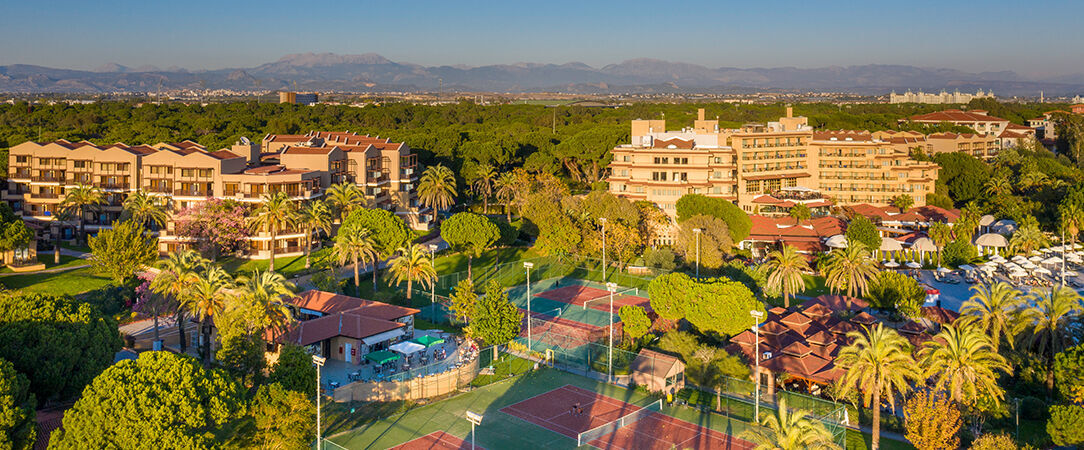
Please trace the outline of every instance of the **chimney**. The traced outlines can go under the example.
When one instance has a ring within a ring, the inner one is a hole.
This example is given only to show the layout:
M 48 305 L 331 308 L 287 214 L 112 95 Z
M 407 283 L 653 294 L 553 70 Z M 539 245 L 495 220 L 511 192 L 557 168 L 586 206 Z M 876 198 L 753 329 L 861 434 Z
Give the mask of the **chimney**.
M 698 120 L 701 121 L 705 120 L 705 111 L 703 108 L 699 108 L 698 111 Z
M 793 117 L 793 111 L 791 106 L 787 106 L 786 109 L 786 117 L 789 118 Z

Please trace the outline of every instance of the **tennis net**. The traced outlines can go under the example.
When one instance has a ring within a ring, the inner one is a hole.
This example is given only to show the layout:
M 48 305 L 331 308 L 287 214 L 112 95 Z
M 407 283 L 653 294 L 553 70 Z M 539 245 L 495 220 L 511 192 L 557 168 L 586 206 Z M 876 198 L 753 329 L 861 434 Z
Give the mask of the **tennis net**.
M 613 293 L 613 297 L 617 302 L 615 304 L 618 309 L 623 303 L 618 301 L 627 295 L 638 295 L 639 288 L 629 288 L 622 290 L 616 291 Z M 608 293 L 607 294 L 585 300 L 583 304 L 583 309 L 585 310 L 589 308 L 592 303 L 607 303 L 612 296 Z
M 581 446 L 614 432 L 639 420 L 657 411 L 660 411 L 662 406 L 662 400 L 658 399 L 642 408 L 615 420 L 586 431 L 579 433 L 577 437 L 577 445 Z

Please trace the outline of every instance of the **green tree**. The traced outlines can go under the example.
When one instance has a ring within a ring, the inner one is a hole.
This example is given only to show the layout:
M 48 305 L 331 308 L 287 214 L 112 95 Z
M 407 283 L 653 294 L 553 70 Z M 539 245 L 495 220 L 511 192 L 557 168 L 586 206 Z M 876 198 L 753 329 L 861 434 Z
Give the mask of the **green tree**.
M 926 293 L 916 280 L 899 272 L 891 271 L 878 272 L 870 282 L 867 296 L 872 306 L 885 309 L 895 309 L 906 317 L 917 318 L 920 314 L 920 306 L 924 302 Z
M 7 251 L 17 251 L 26 248 L 34 239 L 35 234 L 26 224 L 23 220 L 16 220 L 6 224 L 3 229 L 3 233 L 0 237 L 0 250 Z
M 20 294 L 16 292 L 4 294 L 0 301 L 0 358 L 10 361 L 18 372 L 26 375 L 30 382 L 30 388 L 40 404 L 53 399 L 67 399 L 81 391 L 96 375 L 113 363 L 115 353 L 122 348 L 115 320 L 102 314 L 90 304 L 76 301 L 70 298 L 38 294 Z
M 709 215 L 721 219 L 726 223 L 733 242 L 740 242 L 748 236 L 751 230 L 752 222 L 748 215 L 736 205 L 726 200 L 697 194 L 686 194 L 679 199 L 675 205 L 680 222 L 697 215 Z
M 1084 228 L 1084 205 L 1074 202 L 1066 200 L 1062 204 L 1059 209 L 1060 223 L 1061 228 L 1065 233 L 1065 237 L 1068 238 L 1070 244 L 1075 245 L 1078 237 Z
M 906 429 L 905 438 L 912 443 L 917 450 L 938 450 L 959 448 L 959 438 L 958 433 L 961 426 L 961 415 L 959 410 L 949 399 L 935 393 L 917 392 L 905 403 L 904 414 Z
M 364 195 L 360 187 L 356 184 L 347 181 L 343 181 L 329 187 L 326 192 L 326 197 L 331 206 L 334 211 L 336 220 L 342 222 L 355 210 L 363 207 L 365 203 Z
M 486 286 L 484 295 L 477 300 L 470 327 L 470 336 L 480 339 L 488 345 L 502 345 L 517 337 L 521 333 L 522 315 L 518 308 L 508 299 L 508 295 L 496 280 L 490 280 Z
M 695 262 L 698 254 L 697 237 L 698 233 L 694 230 L 699 230 L 699 262 L 704 267 L 714 269 L 721 267 L 727 255 L 734 246 L 726 223 L 722 220 L 713 216 L 703 215 L 698 215 L 689 218 L 679 224 L 677 236 L 675 237 L 674 248 L 688 264 Z
M 366 262 L 372 262 L 373 268 L 373 291 L 376 292 L 376 261 L 378 253 L 376 243 L 368 229 L 360 227 L 344 227 L 340 228 L 339 233 L 335 236 L 331 256 L 341 267 L 349 263 L 352 265 L 355 285 L 355 293 L 360 294 L 360 284 L 359 265 Z
M 899 209 L 901 213 L 906 211 L 914 205 L 914 201 L 913 197 L 908 194 L 901 194 L 892 198 L 892 205 Z
M 397 252 L 399 248 L 407 246 L 411 238 L 411 233 L 404 221 L 393 213 L 382 209 L 369 209 L 363 208 L 351 212 L 344 221 L 338 232 L 339 234 L 357 232 L 355 228 L 363 228 L 369 230 L 378 258 L 387 258 Z M 374 265 L 374 281 L 377 274 L 377 267 Z M 374 293 L 376 284 L 374 283 Z
M 711 278 L 698 281 L 683 273 L 672 273 L 658 277 L 648 285 L 652 308 L 662 318 L 668 320 L 685 319 L 702 333 L 716 333 L 732 336 L 753 325 L 754 321 L 749 312 L 753 310 L 763 311 L 764 307 L 744 284 L 724 278 Z
M 199 320 L 203 336 L 200 353 L 205 365 L 210 365 L 212 321 L 214 317 L 226 308 L 227 291 L 234 287 L 233 278 L 219 266 L 207 265 L 194 275 L 192 282 L 187 288 L 187 294 L 184 299 L 184 306 L 192 316 Z
M 1052 405 L 1050 408 L 1050 418 L 1047 422 L 1046 426 L 1046 430 L 1055 445 L 1062 446 L 1077 446 L 1084 443 L 1084 406 L 1078 405 Z
M 750 428 L 740 433 L 739 437 L 748 441 L 755 445 L 754 450 L 826 450 L 839 449 L 840 447 L 832 441 L 832 436 L 821 422 L 812 417 L 808 411 L 788 408 L 786 398 L 781 398 L 778 407 L 773 414 L 767 414 L 757 420 L 762 428 Z M 873 448 L 877 449 L 877 441 L 875 436 Z
M 89 245 L 91 252 L 90 262 L 97 270 L 110 276 L 118 285 L 123 284 L 135 276 L 137 271 L 144 267 L 154 264 L 158 257 L 158 238 L 151 236 L 147 236 L 142 224 L 133 220 L 121 222 L 110 229 L 100 231 L 98 235 L 89 239 Z
M 459 281 L 454 291 L 450 298 L 451 302 L 449 306 L 450 311 L 454 317 L 466 323 L 471 323 L 478 297 L 474 289 L 474 284 L 470 278 Z
M 253 418 L 256 429 L 255 439 L 258 449 L 297 449 L 310 447 L 315 438 L 316 418 L 316 410 L 314 404 L 307 395 L 287 389 L 277 382 L 268 385 L 260 386 L 250 408 L 249 415 Z
M 160 448 L 210 448 L 222 444 L 231 434 L 231 423 L 244 414 L 244 393 L 242 387 L 221 371 L 203 368 L 192 358 L 167 352 L 145 352 L 135 360 L 123 360 L 111 366 L 95 378 L 72 408 L 65 413 L 62 428 L 55 431 L 50 440 L 49 449 L 115 448 L 120 449 L 141 449 L 151 443 Z
M 649 283 L 648 290 L 651 308 L 661 319 L 673 321 L 679 320 L 685 317 L 688 296 L 692 295 L 691 290 L 693 286 L 691 278 L 682 273 L 668 273 L 655 278 Z
M 873 413 L 872 449 L 879 449 L 880 429 L 880 416 L 882 402 L 887 402 L 894 410 L 896 396 L 905 394 L 911 390 L 911 382 L 918 379 L 918 374 L 908 341 L 893 330 L 878 324 L 871 328 L 863 327 L 863 331 L 852 331 L 846 335 L 853 342 L 842 348 L 835 363 L 844 370 L 844 375 L 838 382 L 836 389 L 844 398 L 856 389 L 861 392 L 864 406 L 871 409 Z
M 1067 349 L 1060 352 L 1056 355 L 1054 369 L 1056 385 L 1063 398 L 1074 403 L 1084 403 L 1084 377 L 1079 376 L 1084 372 L 1084 343 Z
M 482 199 L 483 203 L 483 214 L 489 214 L 489 199 L 493 196 L 495 184 L 497 177 L 497 171 L 491 164 L 483 164 L 476 167 L 473 173 L 471 186 L 474 193 Z
M 266 344 L 258 335 L 246 334 L 221 333 L 218 338 L 220 345 L 215 354 L 216 361 L 232 376 L 241 381 L 244 385 L 249 386 L 257 384 L 257 380 L 261 377 L 266 366 L 264 355 Z
M 164 227 L 169 218 L 169 213 L 162 197 L 152 196 L 143 191 L 137 191 L 128 195 L 123 204 L 122 219 L 126 220 L 130 220 L 138 224 L 142 227 L 148 227 L 153 228 Z
M 292 344 L 283 344 L 280 348 L 279 354 L 269 373 L 269 383 L 280 384 L 286 389 L 304 394 L 312 399 L 315 394 L 317 387 L 317 373 L 311 356 L 303 347 Z
M 624 305 L 619 308 L 618 314 L 623 326 L 623 331 L 629 338 L 635 342 L 648 333 L 651 327 L 651 322 L 645 311 L 642 307 L 634 305 Z
M 947 195 L 961 204 L 981 198 L 983 184 L 989 178 L 991 171 L 990 166 L 973 156 L 960 152 L 951 152 L 937 155 L 932 159 L 942 168 L 938 173 L 938 186 L 945 186 Z
M 1054 356 L 1066 348 L 1071 339 L 1069 321 L 1080 315 L 1081 303 L 1081 297 L 1079 293 L 1068 287 L 1052 287 L 1049 296 L 1038 293 L 1032 294 L 1031 306 L 1025 308 L 1022 314 L 1022 321 L 1025 332 L 1020 335 L 1026 345 L 1047 359 L 1047 388 L 1052 394 L 1054 387 Z
M 882 238 L 880 232 L 870 219 L 861 215 L 857 215 L 851 220 L 846 229 L 845 236 L 849 246 L 853 246 L 857 242 L 862 244 L 871 251 L 875 251 L 879 249 L 882 242 Z
M 795 219 L 795 224 L 799 225 L 803 222 L 811 219 L 812 215 L 810 208 L 803 203 L 796 203 L 788 212 L 788 216 Z
M 36 435 L 35 411 L 37 403 L 34 396 L 29 391 L 29 381 L 26 376 L 16 371 L 15 366 L 11 362 L 0 359 L 0 447 L 7 449 L 29 450 L 34 446 Z
M 924 375 L 933 380 L 935 388 L 945 391 L 951 400 L 964 406 L 973 407 L 983 401 L 992 401 L 996 405 L 1004 398 L 1004 391 L 998 384 L 998 372 L 1011 374 L 1012 370 L 1006 359 L 994 350 L 987 335 L 978 326 L 965 322 L 960 325 L 944 325 L 934 339 L 925 343 L 918 354 L 919 362 L 924 370 Z
M 259 205 L 255 209 L 249 219 L 250 226 L 269 232 L 271 238 L 269 242 L 270 251 L 269 270 L 273 272 L 275 268 L 275 258 L 278 245 L 277 236 L 283 231 L 288 229 L 297 223 L 297 206 L 287 193 L 280 191 L 272 193 L 264 194 Z
M 846 289 L 846 295 L 850 297 L 859 297 L 868 290 L 868 282 L 877 272 L 877 265 L 870 252 L 862 242 L 856 240 L 850 242 L 847 248 L 830 252 L 821 271 L 826 275 L 826 283 L 836 292 Z
M 802 291 L 806 285 L 801 273 L 811 270 L 803 255 L 799 254 L 793 246 L 783 244 L 782 249 L 771 252 L 768 256 L 768 261 L 761 266 L 762 270 L 766 271 L 767 276 L 766 281 L 768 288 L 783 293 L 785 307 L 790 308 L 789 301 L 790 297 Z
M 311 252 L 313 240 L 313 235 L 322 231 L 324 233 L 331 233 L 332 227 L 332 216 L 331 211 L 326 201 L 317 199 L 304 204 L 297 210 L 297 223 L 301 226 L 304 231 L 305 237 L 305 269 L 311 268 Z
M 978 257 L 978 253 L 976 247 L 969 242 L 961 239 L 957 239 L 949 243 L 944 249 L 944 260 L 945 264 L 951 267 L 958 267 L 967 264 L 972 264 Z
M 58 208 L 53 215 L 53 219 L 50 223 L 51 228 L 50 229 L 53 238 L 54 252 L 54 264 L 59 265 L 61 261 L 61 245 L 62 231 L 65 226 L 65 224 L 71 220 L 73 216 L 70 210 L 63 208 Z
M 295 285 L 291 283 L 281 274 L 269 271 L 261 272 L 257 270 L 250 276 L 238 277 L 235 291 L 238 300 L 251 304 L 256 315 L 255 322 L 258 328 L 252 331 L 258 331 L 261 336 L 265 330 L 270 331 L 272 340 L 277 339 L 295 320 L 290 310 L 288 300 L 294 297 L 297 289 Z
M 461 212 L 453 215 L 442 223 L 440 229 L 441 237 L 454 249 L 465 253 L 468 257 L 468 277 L 472 278 L 472 262 L 474 257 L 480 257 L 482 253 L 491 247 L 500 237 L 500 229 L 485 216 L 468 212 Z
M 1025 253 L 1029 253 L 1049 244 L 1049 241 L 1040 229 L 1037 222 L 1023 223 L 1013 234 L 1009 241 L 1010 247 L 1013 251 Z
M 104 195 L 100 188 L 87 185 L 80 185 L 67 189 L 64 200 L 60 203 L 60 207 L 75 212 L 78 218 L 80 239 L 82 243 L 87 243 L 87 235 L 85 225 L 86 213 L 90 211 L 95 210 L 105 203 Z
M 170 253 L 165 260 L 159 261 L 157 265 L 159 272 L 152 281 L 150 287 L 154 293 L 171 298 L 174 304 L 181 307 L 175 308 L 175 322 L 178 328 L 180 351 L 184 353 L 187 347 L 187 340 L 185 334 L 188 310 L 184 305 L 188 303 L 189 287 L 195 280 L 197 274 L 208 262 L 192 249 L 178 252 Z
M 450 208 L 454 202 L 457 192 L 457 185 L 455 177 L 450 169 L 442 165 L 438 165 L 427 168 L 420 177 L 417 189 L 419 202 L 433 209 L 433 221 L 437 220 L 438 211 Z
M 1020 448 L 1015 442 L 1012 437 L 1004 433 L 992 434 L 988 433 L 980 436 L 973 441 L 969 450 L 1017 450 Z
M 938 256 L 938 265 L 942 266 L 942 251 L 947 245 L 953 241 L 952 230 L 946 223 L 940 222 L 933 222 L 930 226 L 928 232 L 931 239 L 937 248 Z
M 407 285 L 407 298 L 412 300 L 413 284 L 415 279 L 424 286 L 433 287 L 436 279 L 436 271 L 429 253 L 419 244 L 413 244 L 408 247 L 401 248 L 398 256 L 389 261 L 388 267 L 390 280 L 396 287 L 405 281 Z
M 1008 342 L 1011 348 L 1015 348 L 1015 336 L 1019 332 L 1020 316 L 1022 309 L 1025 305 L 1025 298 L 1020 291 L 1010 284 L 1005 282 L 997 282 L 990 284 L 986 283 L 970 287 L 972 294 L 968 300 L 964 301 L 960 310 L 962 315 L 974 318 L 989 335 L 994 352 L 998 351 L 1000 343 L 1003 339 Z

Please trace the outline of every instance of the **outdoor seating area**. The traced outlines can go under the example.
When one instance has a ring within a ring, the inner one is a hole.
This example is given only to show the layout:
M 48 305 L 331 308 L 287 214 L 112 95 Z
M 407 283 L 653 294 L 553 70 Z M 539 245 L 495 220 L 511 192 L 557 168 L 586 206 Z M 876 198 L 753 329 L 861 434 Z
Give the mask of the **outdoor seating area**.
M 470 361 L 477 354 L 467 348 L 460 351 L 463 339 L 438 330 L 416 330 L 416 337 L 411 340 L 402 341 L 392 345 L 386 350 L 368 352 L 358 365 L 338 360 L 329 359 L 322 370 L 322 380 L 326 389 L 333 390 L 354 382 L 402 381 L 420 376 L 426 376 L 450 370 Z

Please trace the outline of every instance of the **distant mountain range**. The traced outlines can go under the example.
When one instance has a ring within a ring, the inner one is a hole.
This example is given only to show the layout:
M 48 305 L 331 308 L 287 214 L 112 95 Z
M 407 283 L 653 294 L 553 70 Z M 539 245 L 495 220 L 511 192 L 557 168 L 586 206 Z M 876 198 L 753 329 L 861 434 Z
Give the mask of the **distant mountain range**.
M 0 66 L 0 93 L 70 93 L 153 92 L 159 89 L 198 89 L 271 90 L 289 89 L 348 92 L 435 91 L 443 87 L 443 91 L 613 93 L 638 93 L 743 92 L 753 90 L 832 91 L 881 96 L 891 91 L 922 90 L 928 91 L 955 90 L 972 92 L 978 89 L 991 90 L 998 96 L 1037 96 L 1041 90 L 1048 96 L 1084 94 L 1084 74 L 1045 79 L 1029 79 L 1010 71 L 971 73 L 950 69 L 894 65 L 870 65 L 805 69 L 790 67 L 768 68 L 711 68 L 693 64 L 649 59 L 634 59 L 597 68 L 578 62 L 559 64 L 524 63 L 480 66 L 426 66 L 389 60 L 377 54 L 346 55 L 305 53 L 288 55 L 276 61 L 255 67 L 200 71 L 191 71 L 176 67 L 161 68 L 150 66 L 131 68 L 114 63 L 106 64 L 92 71 L 61 69 L 19 64 Z

